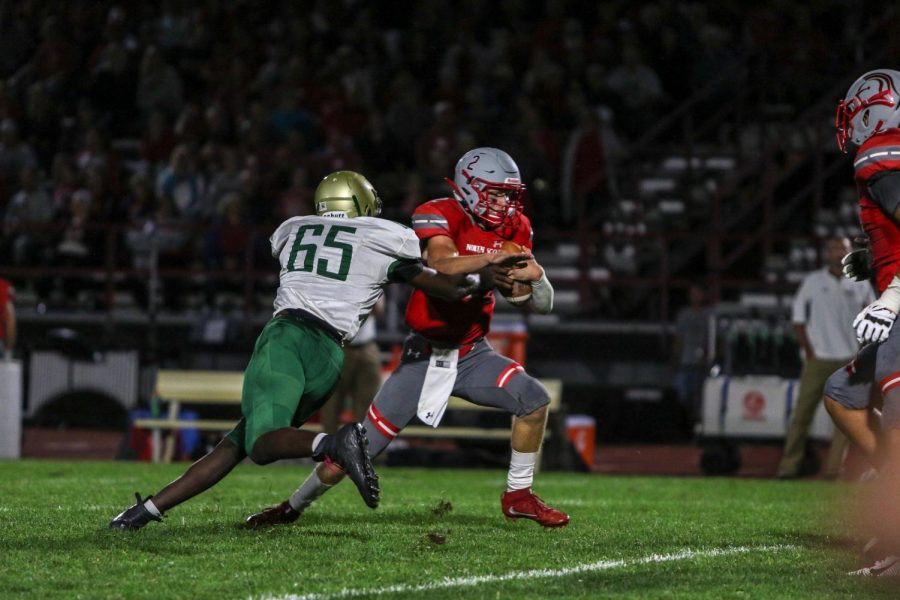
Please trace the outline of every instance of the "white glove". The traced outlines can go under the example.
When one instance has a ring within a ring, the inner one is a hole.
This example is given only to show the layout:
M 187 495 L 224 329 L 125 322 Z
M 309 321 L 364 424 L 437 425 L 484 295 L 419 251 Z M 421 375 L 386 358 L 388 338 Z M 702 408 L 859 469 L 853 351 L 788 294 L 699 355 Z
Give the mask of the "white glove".
M 879 303 L 879 301 L 875 301 L 869 305 L 858 314 L 852 325 L 856 332 L 857 339 L 860 344 L 869 343 L 880 343 L 886 340 L 897 316 L 895 312 Z

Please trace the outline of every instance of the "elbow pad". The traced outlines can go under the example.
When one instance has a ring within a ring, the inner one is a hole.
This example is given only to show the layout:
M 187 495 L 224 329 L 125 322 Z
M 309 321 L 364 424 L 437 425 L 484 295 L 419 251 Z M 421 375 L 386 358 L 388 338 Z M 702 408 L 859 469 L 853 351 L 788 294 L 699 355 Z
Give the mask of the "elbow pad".
M 545 273 L 540 280 L 532 282 L 532 305 L 535 311 L 541 314 L 549 314 L 553 308 L 554 290 Z

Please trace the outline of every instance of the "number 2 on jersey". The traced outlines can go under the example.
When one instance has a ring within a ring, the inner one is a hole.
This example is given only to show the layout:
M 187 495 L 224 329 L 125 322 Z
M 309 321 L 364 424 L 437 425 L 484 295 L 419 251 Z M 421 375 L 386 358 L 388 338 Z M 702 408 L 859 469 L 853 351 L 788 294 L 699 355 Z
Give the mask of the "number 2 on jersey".
M 345 281 L 348 275 L 354 247 L 349 243 L 339 241 L 336 237 L 341 233 L 353 234 L 357 231 L 355 227 L 336 225 L 330 226 L 324 241 L 312 241 L 303 243 L 308 231 L 311 238 L 321 238 L 326 227 L 321 224 L 308 224 L 298 228 L 287 266 L 287 271 L 312 272 L 314 263 L 318 275 L 341 281 Z M 315 257 L 320 245 L 326 247 L 337 249 L 341 251 L 340 263 L 336 272 L 329 270 L 328 259 L 320 258 L 316 262 Z M 297 269 L 297 255 L 303 253 L 302 265 Z

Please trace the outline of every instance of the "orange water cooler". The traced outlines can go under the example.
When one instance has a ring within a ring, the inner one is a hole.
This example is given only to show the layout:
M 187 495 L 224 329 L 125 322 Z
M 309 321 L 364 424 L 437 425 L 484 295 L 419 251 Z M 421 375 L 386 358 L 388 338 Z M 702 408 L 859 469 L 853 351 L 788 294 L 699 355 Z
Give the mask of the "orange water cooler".
M 589 471 L 592 467 L 594 462 L 594 458 L 596 427 L 596 420 L 592 417 L 588 415 L 568 415 L 565 420 L 567 437 L 584 463 Z

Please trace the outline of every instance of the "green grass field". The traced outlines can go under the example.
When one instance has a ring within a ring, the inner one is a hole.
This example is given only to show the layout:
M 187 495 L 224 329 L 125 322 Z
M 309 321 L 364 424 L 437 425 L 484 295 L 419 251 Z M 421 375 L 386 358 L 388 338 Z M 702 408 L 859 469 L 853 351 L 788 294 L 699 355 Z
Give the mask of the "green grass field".
M 109 519 L 131 502 L 134 489 L 149 494 L 182 472 L 184 465 L 24 461 L 0 463 L 0 598 L 323 598 L 342 597 L 455 598 L 626 597 L 633 598 L 897 598 L 897 583 L 844 576 L 858 561 L 837 509 L 850 486 L 823 482 L 783 482 L 754 480 L 594 476 L 540 473 L 537 491 L 573 516 L 567 529 L 545 531 L 529 521 L 505 521 L 497 501 L 506 473 L 499 471 L 380 469 L 384 500 L 377 511 L 368 510 L 348 483 L 331 492 L 294 525 L 255 533 L 239 527 L 246 514 L 283 499 L 309 471 L 308 467 L 241 466 L 215 488 L 170 512 L 163 524 L 154 523 L 134 534 L 106 530 Z M 443 502 L 453 503 L 450 512 L 434 510 Z

